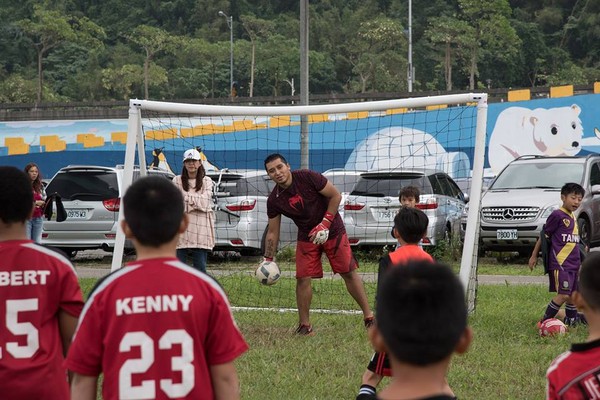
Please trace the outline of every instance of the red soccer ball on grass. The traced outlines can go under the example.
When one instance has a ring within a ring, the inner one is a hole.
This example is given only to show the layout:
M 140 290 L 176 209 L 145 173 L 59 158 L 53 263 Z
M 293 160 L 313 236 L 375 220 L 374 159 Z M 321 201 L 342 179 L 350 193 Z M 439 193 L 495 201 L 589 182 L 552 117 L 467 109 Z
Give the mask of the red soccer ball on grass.
M 543 321 L 539 326 L 539 335 L 542 337 L 552 336 L 565 334 L 567 331 L 567 326 L 560 320 L 555 318 L 551 318 Z

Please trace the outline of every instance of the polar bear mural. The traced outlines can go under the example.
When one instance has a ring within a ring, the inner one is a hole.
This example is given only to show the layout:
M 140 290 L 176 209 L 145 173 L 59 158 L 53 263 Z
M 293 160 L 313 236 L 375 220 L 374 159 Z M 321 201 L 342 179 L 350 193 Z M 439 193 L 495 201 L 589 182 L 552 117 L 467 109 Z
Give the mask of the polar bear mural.
M 397 126 L 382 129 L 373 133 L 360 142 L 352 152 L 346 162 L 345 169 L 368 171 L 382 169 L 409 169 L 413 168 L 420 169 L 424 168 L 440 170 L 445 172 L 453 178 L 464 178 L 470 176 L 470 160 L 465 152 L 448 152 L 432 135 L 417 129 Z
M 577 103 L 570 106 L 545 109 L 541 108 L 531 109 L 520 107 L 510 107 L 504 110 L 499 114 L 490 138 L 488 149 L 488 158 L 491 170 L 495 176 L 512 160 L 523 155 L 566 156 L 574 156 L 580 152 L 582 145 L 583 128 L 579 117 L 581 110 Z

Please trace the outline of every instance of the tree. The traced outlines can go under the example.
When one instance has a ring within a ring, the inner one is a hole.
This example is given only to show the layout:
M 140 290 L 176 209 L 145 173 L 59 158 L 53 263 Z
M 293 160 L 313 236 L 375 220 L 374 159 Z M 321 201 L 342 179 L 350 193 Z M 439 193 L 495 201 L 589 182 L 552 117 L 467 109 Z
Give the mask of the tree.
M 253 97 L 254 81 L 255 59 L 255 55 L 257 40 L 261 37 L 265 37 L 273 30 L 274 26 L 273 22 L 257 18 L 252 15 L 244 15 L 240 17 L 243 26 L 247 33 L 251 43 L 251 59 L 249 93 L 249 97 Z
M 454 52 L 458 52 L 463 51 L 469 44 L 468 38 L 474 37 L 473 28 L 467 22 L 454 17 L 445 16 L 430 18 L 429 25 L 425 33 L 425 37 L 435 46 L 441 46 L 444 52 L 443 63 L 445 83 L 446 83 L 446 90 L 452 91 L 452 73 L 454 61 Z
M 381 17 L 376 19 L 361 23 L 356 34 L 356 39 L 347 44 L 347 50 L 350 62 L 353 66 L 353 70 L 359 77 L 360 81 L 359 85 L 361 94 L 373 89 L 377 90 L 384 87 L 388 90 L 406 88 L 401 77 L 406 70 L 407 62 L 405 57 L 406 39 L 403 32 L 403 27 L 397 22 L 387 18 Z
M 148 91 L 150 76 L 150 63 L 155 55 L 163 51 L 171 51 L 176 47 L 177 39 L 169 34 L 165 31 L 159 28 L 145 25 L 139 25 L 133 30 L 132 34 L 127 37 L 130 41 L 141 47 L 145 52 L 145 56 L 143 69 L 144 85 L 144 98 L 148 99 L 149 95 Z
M 469 86 L 470 90 L 475 90 L 475 77 L 478 73 L 478 65 L 482 51 L 495 57 L 507 57 L 517 54 L 520 43 L 520 41 L 508 18 L 511 13 L 511 9 L 508 0 L 489 0 L 485 1 L 475 0 L 458 0 L 462 16 L 469 25 L 473 27 L 472 36 L 465 36 L 465 40 L 469 42 L 469 47 L 466 61 L 468 63 L 467 68 L 469 75 Z
M 67 15 L 57 11 L 45 9 L 42 5 L 35 4 L 32 18 L 18 21 L 17 25 L 31 40 L 37 52 L 37 64 L 38 78 L 37 101 L 39 104 L 42 100 L 43 86 L 43 63 L 44 59 L 50 51 L 63 44 L 69 42 L 84 45 L 89 49 L 96 48 L 103 46 L 102 40 L 106 39 L 103 29 L 90 20 L 86 17 L 79 18 L 71 15 Z

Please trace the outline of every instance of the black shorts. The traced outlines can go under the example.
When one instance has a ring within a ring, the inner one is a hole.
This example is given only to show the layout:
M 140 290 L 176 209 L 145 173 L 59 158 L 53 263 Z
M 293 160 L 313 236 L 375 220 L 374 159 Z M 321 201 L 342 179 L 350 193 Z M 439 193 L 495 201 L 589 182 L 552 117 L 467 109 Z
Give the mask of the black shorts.
M 379 375 L 384 376 L 392 376 L 389 358 L 385 352 L 375 352 L 372 357 L 368 365 L 367 369 Z

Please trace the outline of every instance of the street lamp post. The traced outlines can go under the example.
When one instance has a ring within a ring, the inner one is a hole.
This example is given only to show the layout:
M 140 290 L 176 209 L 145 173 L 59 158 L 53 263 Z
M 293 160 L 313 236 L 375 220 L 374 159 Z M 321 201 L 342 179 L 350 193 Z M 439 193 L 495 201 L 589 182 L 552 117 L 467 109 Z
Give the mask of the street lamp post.
M 230 30 L 230 86 L 229 88 L 230 92 L 230 96 L 233 97 L 233 81 L 234 83 L 233 76 L 233 23 L 232 16 L 227 16 L 223 11 L 219 11 L 217 15 L 224 17 Z

